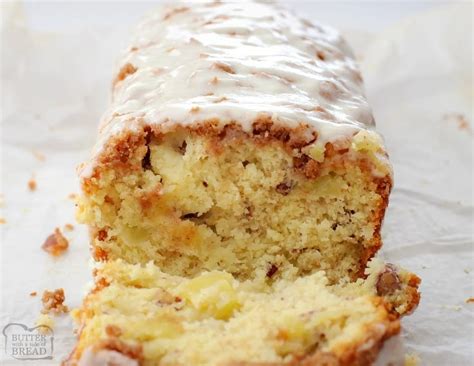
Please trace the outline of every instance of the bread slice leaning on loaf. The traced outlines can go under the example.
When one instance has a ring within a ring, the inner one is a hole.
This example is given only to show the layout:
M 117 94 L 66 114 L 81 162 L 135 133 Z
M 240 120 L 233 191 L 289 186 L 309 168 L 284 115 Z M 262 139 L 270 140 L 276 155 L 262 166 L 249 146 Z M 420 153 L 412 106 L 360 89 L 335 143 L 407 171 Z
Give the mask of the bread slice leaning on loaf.
M 392 184 L 391 166 L 380 135 L 374 130 L 374 121 L 363 91 L 362 79 L 349 47 L 334 29 L 310 23 L 271 3 L 251 2 L 201 2 L 164 6 L 144 19 L 121 60 L 113 83 L 112 102 L 103 118 L 92 158 L 79 169 L 83 194 L 79 201 L 78 218 L 90 227 L 93 257 L 104 265 L 96 274 L 96 287 L 75 315 L 81 326 L 79 343 L 67 364 L 188 366 L 256 365 L 369 365 L 376 359 L 384 341 L 399 332 L 399 316 L 414 310 L 418 302 L 418 276 L 371 259 L 381 246 L 380 231 Z
M 310 365 L 372 365 L 386 340 L 396 336 L 400 330 L 399 316 L 412 311 L 418 302 L 417 276 L 391 265 L 385 265 L 376 259 L 370 262 L 366 279 L 343 285 L 331 285 L 323 270 L 294 280 L 278 279 L 272 282 L 251 280 L 239 281 L 226 271 L 203 272 L 194 278 L 166 274 L 150 262 L 145 265 L 134 265 L 118 260 L 107 262 L 95 272 L 95 287 L 86 298 L 82 307 L 74 312 L 74 317 L 79 325 L 79 341 L 67 365 L 90 366 L 98 365 L 193 366 L 219 365 L 224 366 L 253 365 L 257 366 Z

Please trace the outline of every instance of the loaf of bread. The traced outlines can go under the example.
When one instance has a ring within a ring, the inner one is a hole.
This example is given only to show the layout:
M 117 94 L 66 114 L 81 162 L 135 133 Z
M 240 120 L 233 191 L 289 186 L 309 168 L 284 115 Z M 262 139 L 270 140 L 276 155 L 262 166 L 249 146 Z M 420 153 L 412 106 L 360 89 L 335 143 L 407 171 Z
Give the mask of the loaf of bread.
M 363 92 L 362 79 L 348 46 L 333 29 L 309 23 L 274 5 L 257 2 L 200 3 L 187 6 L 176 5 L 162 8 L 144 20 L 120 63 L 113 87 L 113 100 L 100 125 L 100 136 L 92 158 L 81 170 L 83 196 L 79 205 L 79 219 L 91 227 L 94 258 L 98 260 L 123 259 L 131 263 L 146 263 L 151 260 L 167 273 L 193 276 L 204 270 L 226 270 L 236 278 L 277 277 L 295 278 L 324 269 L 331 284 L 343 279 L 352 280 L 362 276 L 367 262 L 381 246 L 380 230 L 392 183 L 391 170 L 381 138 L 374 130 L 373 118 Z
M 323 270 L 294 280 L 278 279 L 272 282 L 253 280 L 239 281 L 227 272 L 217 271 L 203 272 L 193 279 L 164 273 L 150 262 L 146 265 L 134 265 L 118 260 L 108 262 L 95 272 L 95 287 L 86 298 L 81 309 L 75 311 L 74 316 L 80 327 L 79 342 L 69 360 L 69 365 L 89 366 L 102 365 L 170 366 L 305 365 L 371 365 L 386 340 L 400 332 L 399 316 L 411 312 L 418 302 L 417 277 L 392 265 L 385 265 L 380 261 L 370 261 L 366 279 L 343 285 L 331 285 Z
M 399 318 L 417 307 L 419 279 L 414 274 L 372 258 L 381 246 L 380 231 L 392 183 L 392 172 L 381 137 L 375 132 L 372 114 L 364 95 L 361 76 L 348 46 L 334 30 L 299 19 L 279 6 L 262 2 L 203 2 L 181 5 L 164 6 L 144 19 L 121 61 L 114 80 L 112 104 L 101 121 L 99 138 L 92 157 L 80 170 L 83 193 L 78 206 L 78 219 L 90 226 L 93 256 L 100 264 L 95 273 L 95 286 L 74 315 L 79 325 L 79 342 L 66 364 L 77 366 L 275 366 L 372 365 L 386 341 L 400 332 Z

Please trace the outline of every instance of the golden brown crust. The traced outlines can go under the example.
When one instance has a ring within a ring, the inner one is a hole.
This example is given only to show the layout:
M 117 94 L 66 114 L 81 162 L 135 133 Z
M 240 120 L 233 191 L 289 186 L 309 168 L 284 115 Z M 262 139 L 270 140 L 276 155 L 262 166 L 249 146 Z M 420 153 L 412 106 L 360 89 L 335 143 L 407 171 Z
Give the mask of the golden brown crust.
M 202 136 L 206 136 L 210 142 L 209 151 L 218 154 L 224 151 L 226 143 L 230 140 L 252 139 L 257 145 L 278 143 L 289 153 L 301 159 L 303 163 L 316 162 L 308 156 L 303 157 L 302 149 L 318 140 L 316 132 L 311 130 L 309 126 L 302 124 L 295 128 L 290 128 L 275 124 L 268 118 L 262 117 L 255 121 L 251 132 L 244 131 L 240 125 L 233 123 L 221 127 L 218 120 L 209 120 L 187 127 L 177 125 L 174 129 L 166 132 L 181 131 L 186 131 Z M 146 144 L 152 139 L 158 141 L 162 140 L 164 134 L 157 126 L 148 126 L 137 132 L 125 131 L 108 142 L 100 156 L 92 175 L 83 179 L 83 187 L 88 193 L 88 186 L 93 184 L 94 178 L 100 178 L 100 171 L 106 168 L 112 168 L 118 172 L 131 170 L 135 171 L 141 168 L 142 160 L 147 152 Z M 325 144 L 325 159 L 334 164 L 342 164 L 341 160 L 332 158 L 344 156 L 349 150 L 350 141 L 346 140 Z M 377 182 L 380 193 L 389 194 L 391 186 L 391 178 L 373 178 Z M 371 163 L 365 159 L 356 162 L 364 170 L 371 170 Z M 296 168 L 300 169 L 305 165 L 300 163 Z
M 296 363 L 295 366 L 330 366 L 334 365 L 341 366 L 366 366 L 370 365 L 376 360 L 385 341 L 399 333 L 401 328 L 397 315 L 390 313 L 383 299 L 377 297 L 373 300 L 381 306 L 385 307 L 387 312 L 387 317 L 383 325 L 386 329 L 381 333 L 379 326 L 373 326 L 366 331 L 366 337 L 360 342 L 344 346 L 343 350 L 339 351 L 337 356 L 334 354 L 318 352 L 315 354 L 304 359 L 302 363 Z
M 307 125 L 301 124 L 295 128 L 291 128 L 273 123 L 270 117 L 262 116 L 253 123 L 253 128 L 251 132 L 244 131 L 240 125 L 233 123 L 221 126 L 218 120 L 208 120 L 192 126 L 184 127 L 178 125 L 172 130 L 166 132 L 185 131 L 210 138 L 210 151 L 217 154 L 224 151 L 226 143 L 230 140 L 252 139 L 258 145 L 280 143 L 288 153 L 300 158 L 305 163 L 316 162 L 302 152 L 303 148 L 317 141 L 317 133 Z M 89 177 L 83 179 L 87 193 L 88 184 L 92 184 L 93 178 L 100 178 L 100 171 L 105 167 L 113 168 L 119 172 L 123 170 L 137 170 L 141 168 L 141 163 L 147 152 L 146 144 L 152 139 L 159 141 L 163 138 L 164 134 L 157 126 L 148 126 L 137 132 L 125 131 L 108 141 L 95 166 L 94 173 Z M 334 163 L 332 158 L 345 155 L 349 151 L 350 141 L 346 139 L 340 141 L 325 144 L 325 159 Z M 389 194 L 391 187 L 391 178 L 374 178 L 381 193 Z M 372 170 L 371 163 L 366 159 L 357 161 L 362 170 Z M 334 159 L 338 164 L 342 164 L 338 159 Z M 304 165 L 300 163 L 297 170 Z
M 374 181 L 377 185 L 376 192 L 381 198 L 380 204 L 375 211 L 371 221 L 375 224 L 374 235 L 370 246 L 366 247 L 360 259 L 360 271 L 356 277 L 365 277 L 364 272 L 368 262 L 371 260 L 382 246 L 381 229 L 386 209 L 389 203 L 389 197 L 393 183 L 390 176 L 386 176 L 382 178 L 375 178 Z M 365 162 L 361 162 L 362 166 L 365 166 Z M 366 166 L 365 169 L 369 169 Z
M 259 141 L 270 141 L 275 140 L 283 142 L 288 147 L 291 149 L 300 149 L 316 141 L 318 134 L 307 125 L 301 124 L 295 128 L 290 128 L 281 125 L 275 124 L 269 116 L 262 116 L 253 122 L 253 128 L 252 132 L 253 138 Z
M 307 125 L 301 124 L 293 129 L 274 123 L 269 116 L 262 116 L 253 122 L 253 128 L 251 132 L 245 132 L 240 125 L 233 122 L 222 127 L 218 119 L 207 120 L 188 127 L 176 126 L 173 130 L 186 130 L 201 136 L 207 136 L 212 142 L 210 151 L 217 153 L 224 151 L 226 139 L 245 138 L 252 138 L 256 144 L 263 144 L 279 142 L 290 153 L 295 149 L 299 151 L 306 146 L 317 140 L 317 133 Z M 152 133 L 154 139 L 160 140 L 164 134 L 158 126 L 147 126 L 137 132 L 125 131 L 109 140 L 99 158 L 92 176 L 98 179 L 101 166 L 111 166 L 116 170 L 136 170 L 141 168 L 141 160 L 147 152 L 145 146 Z M 85 183 L 92 179 L 83 179 Z

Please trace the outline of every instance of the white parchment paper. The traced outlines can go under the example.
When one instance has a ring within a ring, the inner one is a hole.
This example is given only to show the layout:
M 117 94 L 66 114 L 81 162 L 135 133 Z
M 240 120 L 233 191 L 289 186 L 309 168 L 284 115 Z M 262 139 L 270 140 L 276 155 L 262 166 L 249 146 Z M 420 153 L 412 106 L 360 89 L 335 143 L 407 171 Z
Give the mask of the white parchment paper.
M 383 230 L 385 244 L 382 255 L 388 260 L 403 265 L 422 276 L 422 301 L 416 313 L 405 319 L 403 335 L 408 352 L 418 354 L 424 365 L 474 365 L 474 303 L 466 303 L 467 299 L 474 296 L 473 195 L 473 104 L 472 5 L 466 2 L 440 8 L 409 19 L 379 34 L 345 33 L 356 49 L 366 83 L 368 97 L 373 107 L 379 131 L 384 134 L 395 172 L 395 185 Z M 79 33 L 50 34 L 33 32 L 26 27 L 19 7 L 2 3 L 1 46 L 1 158 L 0 217 L 7 221 L 1 225 L 1 307 L 0 328 L 14 321 L 33 327 L 40 311 L 40 295 L 44 289 L 65 288 L 68 306 L 78 307 L 90 278 L 87 229 L 76 224 L 75 231 L 65 234 L 70 240 L 70 249 L 63 257 L 53 259 L 39 248 L 55 227 L 74 222 L 74 205 L 67 195 L 78 191 L 75 166 L 86 158 L 94 142 L 98 121 L 107 104 L 112 67 L 119 51 L 126 43 L 128 29 L 124 26 L 111 30 L 92 29 Z M 42 361 L 15 361 L 5 353 L 5 339 L 0 334 L 0 361 L 5 365 L 57 365 L 72 348 L 75 339 L 70 320 L 65 316 L 55 318 L 54 359 Z M 27 181 L 34 176 L 38 186 L 35 192 L 28 191 Z M 37 151 L 45 156 L 44 162 L 38 159 Z M 31 291 L 38 291 L 38 297 L 28 296 Z

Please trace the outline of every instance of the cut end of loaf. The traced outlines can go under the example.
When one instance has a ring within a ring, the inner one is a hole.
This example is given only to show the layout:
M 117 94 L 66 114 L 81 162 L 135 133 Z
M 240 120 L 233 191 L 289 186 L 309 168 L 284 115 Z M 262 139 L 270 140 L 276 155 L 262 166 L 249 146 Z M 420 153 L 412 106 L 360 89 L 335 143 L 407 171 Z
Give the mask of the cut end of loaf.
M 150 263 L 143 265 L 133 265 L 118 261 L 109 261 L 95 272 L 96 287 L 86 298 L 82 307 L 73 314 L 81 327 L 79 342 L 69 361 L 69 365 L 90 365 L 92 360 L 127 358 L 130 365 L 191 365 L 200 366 L 245 364 L 249 359 L 254 364 L 289 365 L 325 365 L 329 359 L 335 365 L 367 365 L 372 363 L 385 340 L 399 332 L 399 314 L 395 309 L 397 305 L 390 303 L 394 295 L 406 304 L 412 303 L 414 288 L 410 283 L 411 274 L 394 269 L 399 279 L 397 286 L 381 296 L 377 293 L 381 274 L 388 268 L 380 261 L 372 265 L 367 280 L 345 285 L 329 285 L 329 280 L 322 271 L 290 281 L 279 279 L 270 284 L 261 280 L 239 281 L 227 272 L 219 271 L 204 272 L 193 278 L 169 275 Z
M 380 247 L 380 228 L 391 185 L 390 170 L 377 134 L 363 131 L 352 138 L 322 145 L 316 135 L 303 126 L 292 130 L 279 127 L 266 120 L 255 122 L 252 133 L 247 133 L 235 124 L 220 129 L 211 124 L 190 128 L 178 128 L 165 134 L 149 129 L 122 137 L 105 151 L 91 176 L 83 179 L 84 196 L 80 204 L 79 219 L 93 227 L 93 252 L 97 260 L 122 258 L 131 263 L 145 263 L 152 260 L 165 272 L 182 275 L 194 275 L 204 270 L 226 270 L 239 279 L 262 277 L 270 279 L 283 277 L 292 278 L 322 269 L 326 271 L 330 281 L 350 280 L 362 276 L 366 263 Z

